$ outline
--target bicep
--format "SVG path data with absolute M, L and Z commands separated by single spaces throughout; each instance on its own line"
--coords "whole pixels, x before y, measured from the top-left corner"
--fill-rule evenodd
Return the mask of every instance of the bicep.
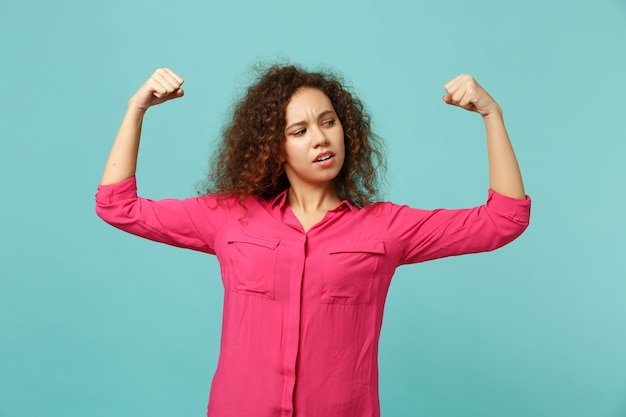
M 154 241 L 171 245 L 214 254 L 213 245 L 213 237 L 216 231 L 224 221 L 224 212 L 216 206 L 213 210 L 207 204 L 206 199 L 198 198 L 182 200 L 172 199 L 154 200 L 138 197 L 133 197 L 108 203 L 98 202 L 96 210 L 99 216 L 108 223 L 129 233 Z
M 503 201 L 502 196 L 496 196 L 496 203 L 491 202 L 494 195 L 491 191 L 487 203 L 483 205 L 464 209 L 454 209 L 420 210 L 407 207 L 398 207 L 393 223 L 390 227 L 395 239 L 402 245 L 403 254 L 400 263 L 404 264 L 421 262 L 451 256 L 490 251 L 505 245 L 513 240 L 523 232 L 528 224 L 529 201 Z

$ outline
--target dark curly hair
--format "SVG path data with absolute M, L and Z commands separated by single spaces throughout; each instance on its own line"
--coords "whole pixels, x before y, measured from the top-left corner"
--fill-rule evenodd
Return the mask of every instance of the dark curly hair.
M 241 204 L 247 196 L 253 195 L 268 199 L 277 195 L 290 185 L 280 159 L 281 145 L 285 138 L 286 108 L 293 94 L 305 86 L 321 90 L 331 101 L 344 129 L 345 161 L 339 173 L 333 182 L 340 198 L 349 200 L 362 208 L 378 199 L 379 169 L 385 168 L 381 139 L 370 130 L 370 116 L 365 111 L 362 102 L 346 88 L 338 76 L 329 72 L 309 72 L 293 65 L 280 66 L 274 65 L 260 71 L 256 82 L 248 88 L 244 95 L 235 105 L 232 111 L 232 119 L 222 132 L 222 139 L 208 178 L 207 193 L 213 193 L 237 196 Z

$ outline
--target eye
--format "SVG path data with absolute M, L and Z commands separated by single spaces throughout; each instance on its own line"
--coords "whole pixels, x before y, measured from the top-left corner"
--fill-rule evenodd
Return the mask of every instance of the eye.
M 304 134 L 306 131 L 306 129 L 302 129 L 297 131 L 296 131 L 292 133 L 292 135 L 298 137 L 304 135 Z
M 335 121 L 334 119 L 330 119 L 323 122 L 322 125 L 327 127 L 331 127 L 335 125 Z

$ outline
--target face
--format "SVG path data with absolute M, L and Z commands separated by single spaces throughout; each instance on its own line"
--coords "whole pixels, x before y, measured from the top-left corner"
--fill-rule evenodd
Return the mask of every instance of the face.
M 343 128 L 330 100 L 322 91 L 314 88 L 305 87 L 298 90 L 291 98 L 286 108 L 286 119 L 285 140 L 282 146 L 281 155 L 286 174 L 292 187 L 303 185 L 330 185 L 341 169 L 345 158 L 344 137 Z

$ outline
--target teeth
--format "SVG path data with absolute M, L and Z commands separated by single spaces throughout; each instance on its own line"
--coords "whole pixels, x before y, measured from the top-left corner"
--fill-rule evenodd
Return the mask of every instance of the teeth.
M 325 156 L 321 158 L 320 157 L 317 161 L 321 162 L 326 160 L 330 159 L 332 155 L 328 155 L 326 156 Z

